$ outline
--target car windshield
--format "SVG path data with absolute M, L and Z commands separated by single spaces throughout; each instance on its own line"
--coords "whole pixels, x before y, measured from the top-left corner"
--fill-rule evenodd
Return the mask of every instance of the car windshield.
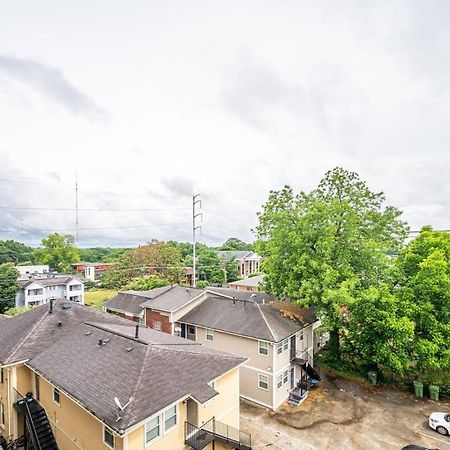
M 446 414 L 444 417 L 445 421 L 450 422 L 450 414 Z

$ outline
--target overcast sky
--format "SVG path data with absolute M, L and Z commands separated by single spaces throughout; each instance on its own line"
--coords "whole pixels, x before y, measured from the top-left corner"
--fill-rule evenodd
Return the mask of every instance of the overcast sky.
M 75 174 L 78 170 L 80 245 L 134 245 L 153 239 L 191 240 L 191 195 L 201 193 L 204 219 L 201 241 L 214 245 L 233 235 L 250 241 L 257 211 L 267 198 L 269 190 L 288 184 L 299 190 L 313 189 L 326 171 L 338 165 L 359 173 L 374 191 L 384 191 L 390 204 L 400 207 L 413 230 L 429 223 L 437 228 L 450 228 L 449 196 L 450 192 L 450 1 L 430 1 L 250 1 L 145 1 L 79 0 L 75 2 L 0 0 L 0 207 L 62 209 L 0 209 L 0 239 L 15 239 L 34 245 L 51 230 L 74 234 Z

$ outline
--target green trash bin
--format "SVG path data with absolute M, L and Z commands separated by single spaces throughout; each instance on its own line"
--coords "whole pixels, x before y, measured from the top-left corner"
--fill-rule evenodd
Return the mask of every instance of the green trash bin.
M 420 381 L 416 380 L 413 384 L 414 384 L 414 395 L 419 398 L 423 398 L 423 383 Z
M 435 385 L 429 385 L 429 396 L 431 400 L 438 401 L 439 399 L 439 386 Z
M 371 384 L 376 385 L 377 383 L 377 372 L 375 371 L 369 371 L 368 373 L 368 377 Z

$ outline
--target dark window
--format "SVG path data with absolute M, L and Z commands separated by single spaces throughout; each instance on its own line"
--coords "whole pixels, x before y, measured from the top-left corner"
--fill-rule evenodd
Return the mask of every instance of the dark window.
M 60 405 L 60 393 L 59 389 L 55 388 L 53 390 L 53 398 L 54 402 Z
M 188 328 L 188 333 L 191 334 L 195 334 L 195 327 L 191 325 L 189 325 Z
M 104 427 L 104 443 L 111 448 L 114 448 L 114 434 L 108 428 Z

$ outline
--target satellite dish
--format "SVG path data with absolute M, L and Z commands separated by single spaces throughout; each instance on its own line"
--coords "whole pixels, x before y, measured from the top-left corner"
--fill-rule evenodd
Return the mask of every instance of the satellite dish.
M 124 409 L 121 404 L 118 398 L 116 397 L 114 397 L 114 401 L 119 409 L 122 411 L 124 410 Z
M 176 327 L 175 330 L 175 332 L 181 332 L 181 328 L 180 327 Z

